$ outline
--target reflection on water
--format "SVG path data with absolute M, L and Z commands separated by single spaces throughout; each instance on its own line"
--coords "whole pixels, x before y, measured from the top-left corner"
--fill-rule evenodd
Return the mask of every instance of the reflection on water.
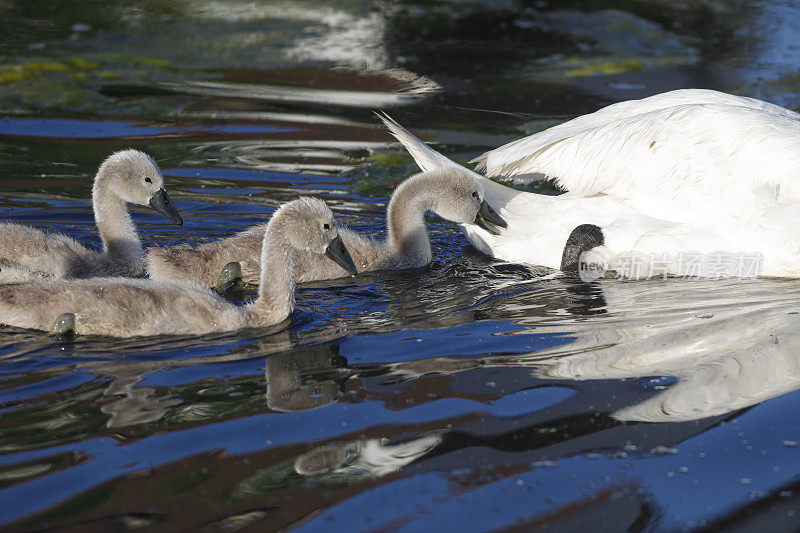
M 665 391 L 639 404 L 625 407 L 613 413 L 617 419 L 655 422 L 686 421 L 724 414 L 800 388 L 800 293 L 795 282 L 761 280 L 755 283 L 721 284 L 704 282 L 676 283 L 662 282 L 635 284 L 619 283 L 603 288 L 612 322 L 605 328 L 571 329 L 577 341 L 569 346 L 569 352 L 537 361 L 542 376 L 570 380 L 616 379 L 670 376 L 677 378 Z
M 346 530 L 651 530 L 764 528 L 790 531 L 800 526 L 797 408 L 800 293 L 794 280 L 605 280 L 588 284 L 540 269 L 495 262 L 472 251 L 456 227 L 432 216 L 428 220 L 435 260 L 428 267 L 400 272 L 380 272 L 300 286 L 294 318 L 277 328 L 197 337 L 63 340 L 9 327 L 0 331 L 0 519 L 3 529 Z M 278 205 L 301 194 L 322 197 L 350 229 L 376 235 L 385 232 L 385 207 L 392 188 L 415 168 L 373 116 L 374 107 L 393 108 L 392 115 L 461 160 L 605 103 L 684 86 L 716 87 L 797 107 L 798 54 L 790 38 L 800 18 L 795 6 L 781 0 L 677 3 L 643 0 L 588 5 L 584 2 L 220 2 L 205 0 L 132 4 L 113 0 L 88 11 L 69 2 L 15 2 L 0 6 L 6 60 L 0 68 L 0 209 L 4 218 L 57 230 L 98 247 L 90 206 L 91 176 L 107 153 L 128 146 L 148 151 L 159 162 L 186 223 L 180 228 L 164 224 L 149 210 L 131 209 L 144 243 L 178 243 L 223 237 L 268 218 Z M 255 296 L 251 288 L 227 294 L 239 303 Z

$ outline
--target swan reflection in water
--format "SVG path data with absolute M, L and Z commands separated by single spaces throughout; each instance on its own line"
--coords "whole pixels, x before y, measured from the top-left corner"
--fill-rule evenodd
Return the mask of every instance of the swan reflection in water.
M 271 410 L 287 413 L 315 409 L 338 402 L 345 396 L 344 381 L 356 373 L 348 368 L 346 359 L 338 354 L 338 345 L 328 344 L 301 351 L 276 354 L 266 358 L 267 404 Z M 293 471 L 304 476 L 320 476 L 328 478 L 367 478 L 380 477 L 396 471 L 431 451 L 442 441 L 441 432 L 436 431 L 401 442 L 390 442 L 385 438 L 365 438 L 342 442 L 328 442 L 296 457 Z M 317 377 L 309 383 L 304 382 L 301 370 L 309 368 L 323 369 L 326 375 Z
M 426 455 L 443 441 L 442 433 L 432 432 L 403 442 L 393 443 L 384 438 L 361 439 L 342 443 L 340 442 L 327 444 L 314 449 L 296 458 L 294 465 L 295 471 L 299 474 L 307 476 L 329 476 L 357 478 L 377 478 L 398 471 L 405 466 Z
M 543 378 L 581 381 L 672 376 L 677 382 L 644 401 L 615 410 L 611 416 L 621 421 L 660 422 L 681 422 L 722 415 L 800 388 L 800 289 L 795 282 L 784 280 L 728 281 L 675 280 L 632 282 L 602 281 L 601 285 L 608 312 L 602 318 L 574 326 L 575 342 L 548 353 L 536 353 L 537 375 Z
M 593 448 L 576 442 L 576 435 L 612 430 L 620 447 L 639 438 L 623 422 L 680 422 L 718 417 L 800 388 L 800 289 L 795 282 L 777 280 L 721 281 L 658 280 L 622 282 L 610 279 L 583 285 L 558 279 L 538 280 L 514 285 L 531 287 L 465 308 L 470 320 L 490 317 L 511 320 L 523 327 L 521 333 L 555 332 L 575 339 L 568 344 L 527 354 L 467 358 L 449 356 L 352 365 L 337 353 L 346 337 L 343 331 L 316 333 L 300 345 L 287 330 L 263 337 L 245 349 L 229 335 L 204 341 L 220 343 L 219 353 L 203 363 L 265 358 L 267 387 L 263 397 L 271 411 L 289 413 L 318 408 L 342 401 L 384 400 L 393 410 L 410 398 L 419 404 L 453 397 L 475 402 L 475 409 L 464 407 L 473 422 L 455 421 L 461 415 L 445 413 L 423 430 L 398 425 L 385 431 L 376 428 L 365 437 L 343 434 L 341 440 L 315 443 L 317 456 L 306 449 L 295 455 L 298 472 L 338 472 L 368 470 L 380 475 L 432 453 L 441 455 L 450 446 L 486 445 L 506 448 L 513 433 L 520 449 L 539 449 L 533 460 L 563 457 L 562 451 L 540 447 L 571 443 L 570 453 Z M 128 354 L 133 360 L 91 361 L 113 345 L 76 342 L 73 350 L 90 358 L 76 366 L 111 379 L 95 382 L 104 390 L 101 408 L 109 430 L 152 423 L 171 413 L 183 420 L 212 417 L 220 409 L 202 400 L 187 406 L 174 391 L 153 387 L 142 378 L 148 374 L 200 364 L 198 359 L 134 360 L 146 340 L 113 343 L 116 353 Z M 522 405 L 524 411 L 510 419 L 486 414 L 485 405 L 524 390 L 563 384 L 577 393 L 553 406 Z M 582 428 L 549 435 L 546 443 L 527 435 L 575 419 Z M 507 381 L 492 373 L 493 387 L 486 385 L 491 369 L 506 370 Z M 679 443 L 684 433 L 673 427 L 669 443 Z M 494 288 L 488 283 L 474 298 L 478 301 Z M 40 352 L 23 342 L 29 357 Z M 612 404 L 597 418 L 597 405 Z M 381 456 L 386 458 L 386 467 L 373 467 Z M 592 387 L 592 380 L 603 380 L 602 387 Z M 645 380 L 668 375 L 674 380 Z M 409 435 L 417 435 L 421 442 L 412 444 Z M 52 340 L 34 336 L 48 347 Z M 641 450 L 652 446 L 642 438 Z M 14 334 L 27 339 L 32 334 L 21 332 Z M 621 381 L 630 378 L 644 380 L 636 383 Z M 344 332 L 357 325 L 346 323 Z M 454 431 L 443 432 L 451 422 Z
M 499 316 L 514 314 L 517 324 L 537 326 L 533 331 L 569 334 L 575 341 L 555 348 L 522 355 L 469 358 L 440 357 L 351 367 L 330 345 L 313 353 L 306 351 L 302 360 L 277 354 L 267 358 L 267 402 L 272 410 L 286 412 L 314 409 L 343 400 L 348 379 L 357 379 L 362 387 L 385 387 L 390 383 L 420 384 L 431 376 L 447 376 L 450 383 L 458 376 L 478 394 L 490 368 L 514 370 L 512 380 L 493 389 L 502 398 L 518 390 L 562 384 L 578 392 L 556 408 L 542 407 L 509 419 L 490 416 L 448 430 L 444 419 L 435 432 L 421 432 L 416 439 L 404 439 L 403 448 L 386 447 L 387 438 L 327 442 L 295 459 L 295 471 L 304 475 L 333 474 L 385 475 L 425 456 L 438 456 L 456 448 L 479 446 L 530 453 L 532 458 L 548 460 L 595 448 L 589 435 L 603 433 L 606 444 L 621 450 L 634 441 L 643 451 L 665 444 L 673 445 L 703 429 L 694 425 L 674 427 L 667 434 L 645 435 L 623 422 L 681 422 L 706 419 L 702 427 L 712 427 L 726 414 L 800 388 L 800 288 L 782 280 L 658 280 L 623 282 L 607 279 L 587 285 L 552 279 L 533 283 L 553 286 L 549 294 L 560 302 L 528 306 L 520 296 L 496 301 L 481 313 Z M 559 427 L 564 422 L 564 435 L 558 430 L 542 441 L 542 430 Z M 586 386 L 594 379 L 606 382 L 601 389 Z M 597 412 L 598 400 L 609 406 L 607 412 Z M 559 320 L 553 321 L 553 308 L 563 309 Z M 396 428 L 385 432 L 390 438 L 403 432 Z M 540 286 L 531 293 L 542 298 Z M 631 378 L 644 380 L 633 383 L 623 381 Z M 582 301 L 590 310 L 574 305 Z M 307 369 L 314 368 L 313 380 Z M 379 377 L 381 385 L 369 376 Z

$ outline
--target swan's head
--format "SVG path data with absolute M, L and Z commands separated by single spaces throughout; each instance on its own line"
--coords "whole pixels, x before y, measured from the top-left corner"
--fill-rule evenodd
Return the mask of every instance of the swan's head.
M 498 227 L 504 228 L 508 225 L 503 219 L 485 200 L 483 187 L 479 177 L 473 176 L 470 172 L 453 167 L 431 171 L 419 175 L 433 189 L 430 195 L 433 201 L 431 210 L 441 217 L 456 223 L 469 224 L 474 224 L 495 235 L 499 234 Z
M 178 225 L 182 225 L 182 218 L 167 194 L 164 185 L 164 178 L 154 160 L 146 154 L 140 151 L 132 149 L 128 149 L 111 154 L 101 165 L 96 180 L 95 187 L 103 186 L 124 202 L 151 207 Z
M 296 249 L 326 255 L 351 274 L 356 274 L 357 270 L 339 234 L 338 226 L 331 211 L 324 202 L 318 199 L 306 197 L 302 197 L 283 205 L 275 215 L 275 219 L 280 221 L 289 244 Z

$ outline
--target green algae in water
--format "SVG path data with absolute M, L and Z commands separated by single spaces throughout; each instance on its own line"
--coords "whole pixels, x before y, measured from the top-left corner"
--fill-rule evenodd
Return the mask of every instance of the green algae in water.
M 68 72 L 71 67 L 61 61 L 47 60 L 42 61 L 32 61 L 20 64 L 4 65 L 0 66 L 0 84 L 5 84 L 14 83 L 45 75 L 50 72 Z
M 102 71 L 98 73 L 98 78 L 105 81 L 115 81 L 120 79 L 121 77 L 120 73 L 112 71 L 106 70 L 107 71 Z
M 691 62 L 687 58 L 673 57 L 661 57 L 657 58 L 629 58 L 625 59 L 595 60 L 568 60 L 563 63 L 567 65 L 583 64 L 578 68 L 566 70 L 565 75 L 571 77 L 584 77 L 602 75 L 615 75 L 639 72 L 646 68 L 664 67 L 687 64 Z
M 557 32 L 565 35 L 579 44 L 580 54 L 565 57 L 559 53 L 537 61 L 535 69 L 529 70 L 533 79 L 545 79 L 564 83 L 564 79 L 633 74 L 644 70 L 691 64 L 698 62 L 698 53 L 690 39 L 676 35 L 654 22 L 626 12 L 613 9 L 587 13 L 568 10 L 550 12 L 543 17 Z
M 69 57 L 64 61 L 66 64 L 79 70 L 95 70 L 100 67 L 100 63 L 88 59 L 77 57 Z
M 596 64 L 587 65 L 581 68 L 566 71 L 566 76 L 579 77 L 599 75 L 612 75 L 637 72 L 642 70 L 643 66 L 642 62 L 636 59 L 629 59 L 620 61 L 612 61 Z
M 115 64 L 116 65 L 124 65 L 136 67 L 151 67 L 159 69 L 168 69 L 173 67 L 172 62 L 164 59 L 137 55 L 121 53 L 108 53 L 101 56 L 106 62 Z
M 7 112 L 29 112 L 43 110 L 67 110 L 73 112 L 101 111 L 116 113 L 143 111 L 154 113 L 180 111 L 175 99 L 144 99 L 136 101 L 128 101 L 121 105 L 118 100 L 101 94 L 97 89 L 107 82 L 138 82 L 154 80 L 170 80 L 178 77 L 169 61 L 137 55 L 113 53 L 92 55 L 88 57 L 73 57 L 33 58 L 25 62 L 0 66 L 0 110 Z

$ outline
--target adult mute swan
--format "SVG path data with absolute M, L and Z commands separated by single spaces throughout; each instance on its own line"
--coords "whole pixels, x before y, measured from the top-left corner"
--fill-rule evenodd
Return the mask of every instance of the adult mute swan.
M 271 218 L 262 237 L 261 266 L 261 280 L 258 298 L 246 306 L 235 306 L 208 289 L 195 284 L 160 282 L 142 279 L 116 278 L 97 278 L 74 280 L 48 280 L 25 284 L 0 286 L 0 323 L 16 327 L 55 331 L 61 333 L 71 330 L 79 334 L 101 335 L 122 337 L 167 334 L 173 335 L 218 332 L 273 325 L 287 318 L 294 307 L 294 259 L 296 249 L 327 255 L 353 273 L 355 269 L 339 235 L 332 213 L 321 200 L 301 197 L 282 206 Z
M 650 274 L 686 274 L 704 276 L 769 276 L 800 277 L 800 114 L 759 100 L 707 90 L 689 89 L 668 92 L 640 100 L 617 103 L 485 153 L 473 161 L 491 177 L 505 177 L 521 184 L 549 176 L 568 192 L 557 197 L 517 191 L 484 178 L 486 200 L 497 208 L 509 227 L 496 236 L 472 225 L 464 227 L 468 240 L 482 252 L 509 261 L 561 268 L 565 244 L 574 230 L 590 232 L 589 245 L 598 244 L 596 260 L 637 277 L 648 272 L 637 271 L 633 261 L 649 262 Z M 448 169 L 478 176 L 437 153 L 387 117 L 382 117 L 389 129 L 408 150 L 423 170 Z
M 182 225 L 180 214 L 170 200 L 164 187 L 164 179 L 156 163 L 145 153 L 130 148 L 112 154 L 101 164 L 94 179 L 92 198 L 95 221 L 103 243 L 102 251 L 91 250 L 74 239 L 61 234 L 44 232 L 35 228 L 8 222 L 0 222 L 0 283 L 27 281 L 43 278 L 82 278 L 98 276 L 114 276 L 137 277 L 144 275 L 145 262 L 141 244 L 125 203 L 148 205 L 178 225 Z
M 499 233 L 495 226 L 505 227 L 505 223 L 485 200 L 481 177 L 476 178 L 467 173 L 453 173 L 443 169 L 411 176 L 399 185 L 390 200 L 387 212 L 388 237 L 386 241 L 378 241 L 346 229 L 339 230 L 341 237 L 350 253 L 359 272 L 378 270 L 415 268 L 428 264 L 432 258 L 430 242 L 423 215 L 429 210 L 452 222 L 475 224 L 490 234 Z M 238 262 L 241 266 L 241 278 L 248 283 L 257 283 L 260 275 L 260 266 L 257 260 L 260 246 L 259 236 L 263 231 L 263 226 L 256 226 L 225 239 L 194 246 L 185 245 L 173 248 L 153 247 L 147 251 L 148 271 L 152 279 L 174 281 L 183 280 L 210 286 L 216 284 L 223 266 L 231 262 Z M 305 251 L 298 251 L 295 263 L 296 282 L 330 279 L 347 276 L 348 271 L 325 257 Z

